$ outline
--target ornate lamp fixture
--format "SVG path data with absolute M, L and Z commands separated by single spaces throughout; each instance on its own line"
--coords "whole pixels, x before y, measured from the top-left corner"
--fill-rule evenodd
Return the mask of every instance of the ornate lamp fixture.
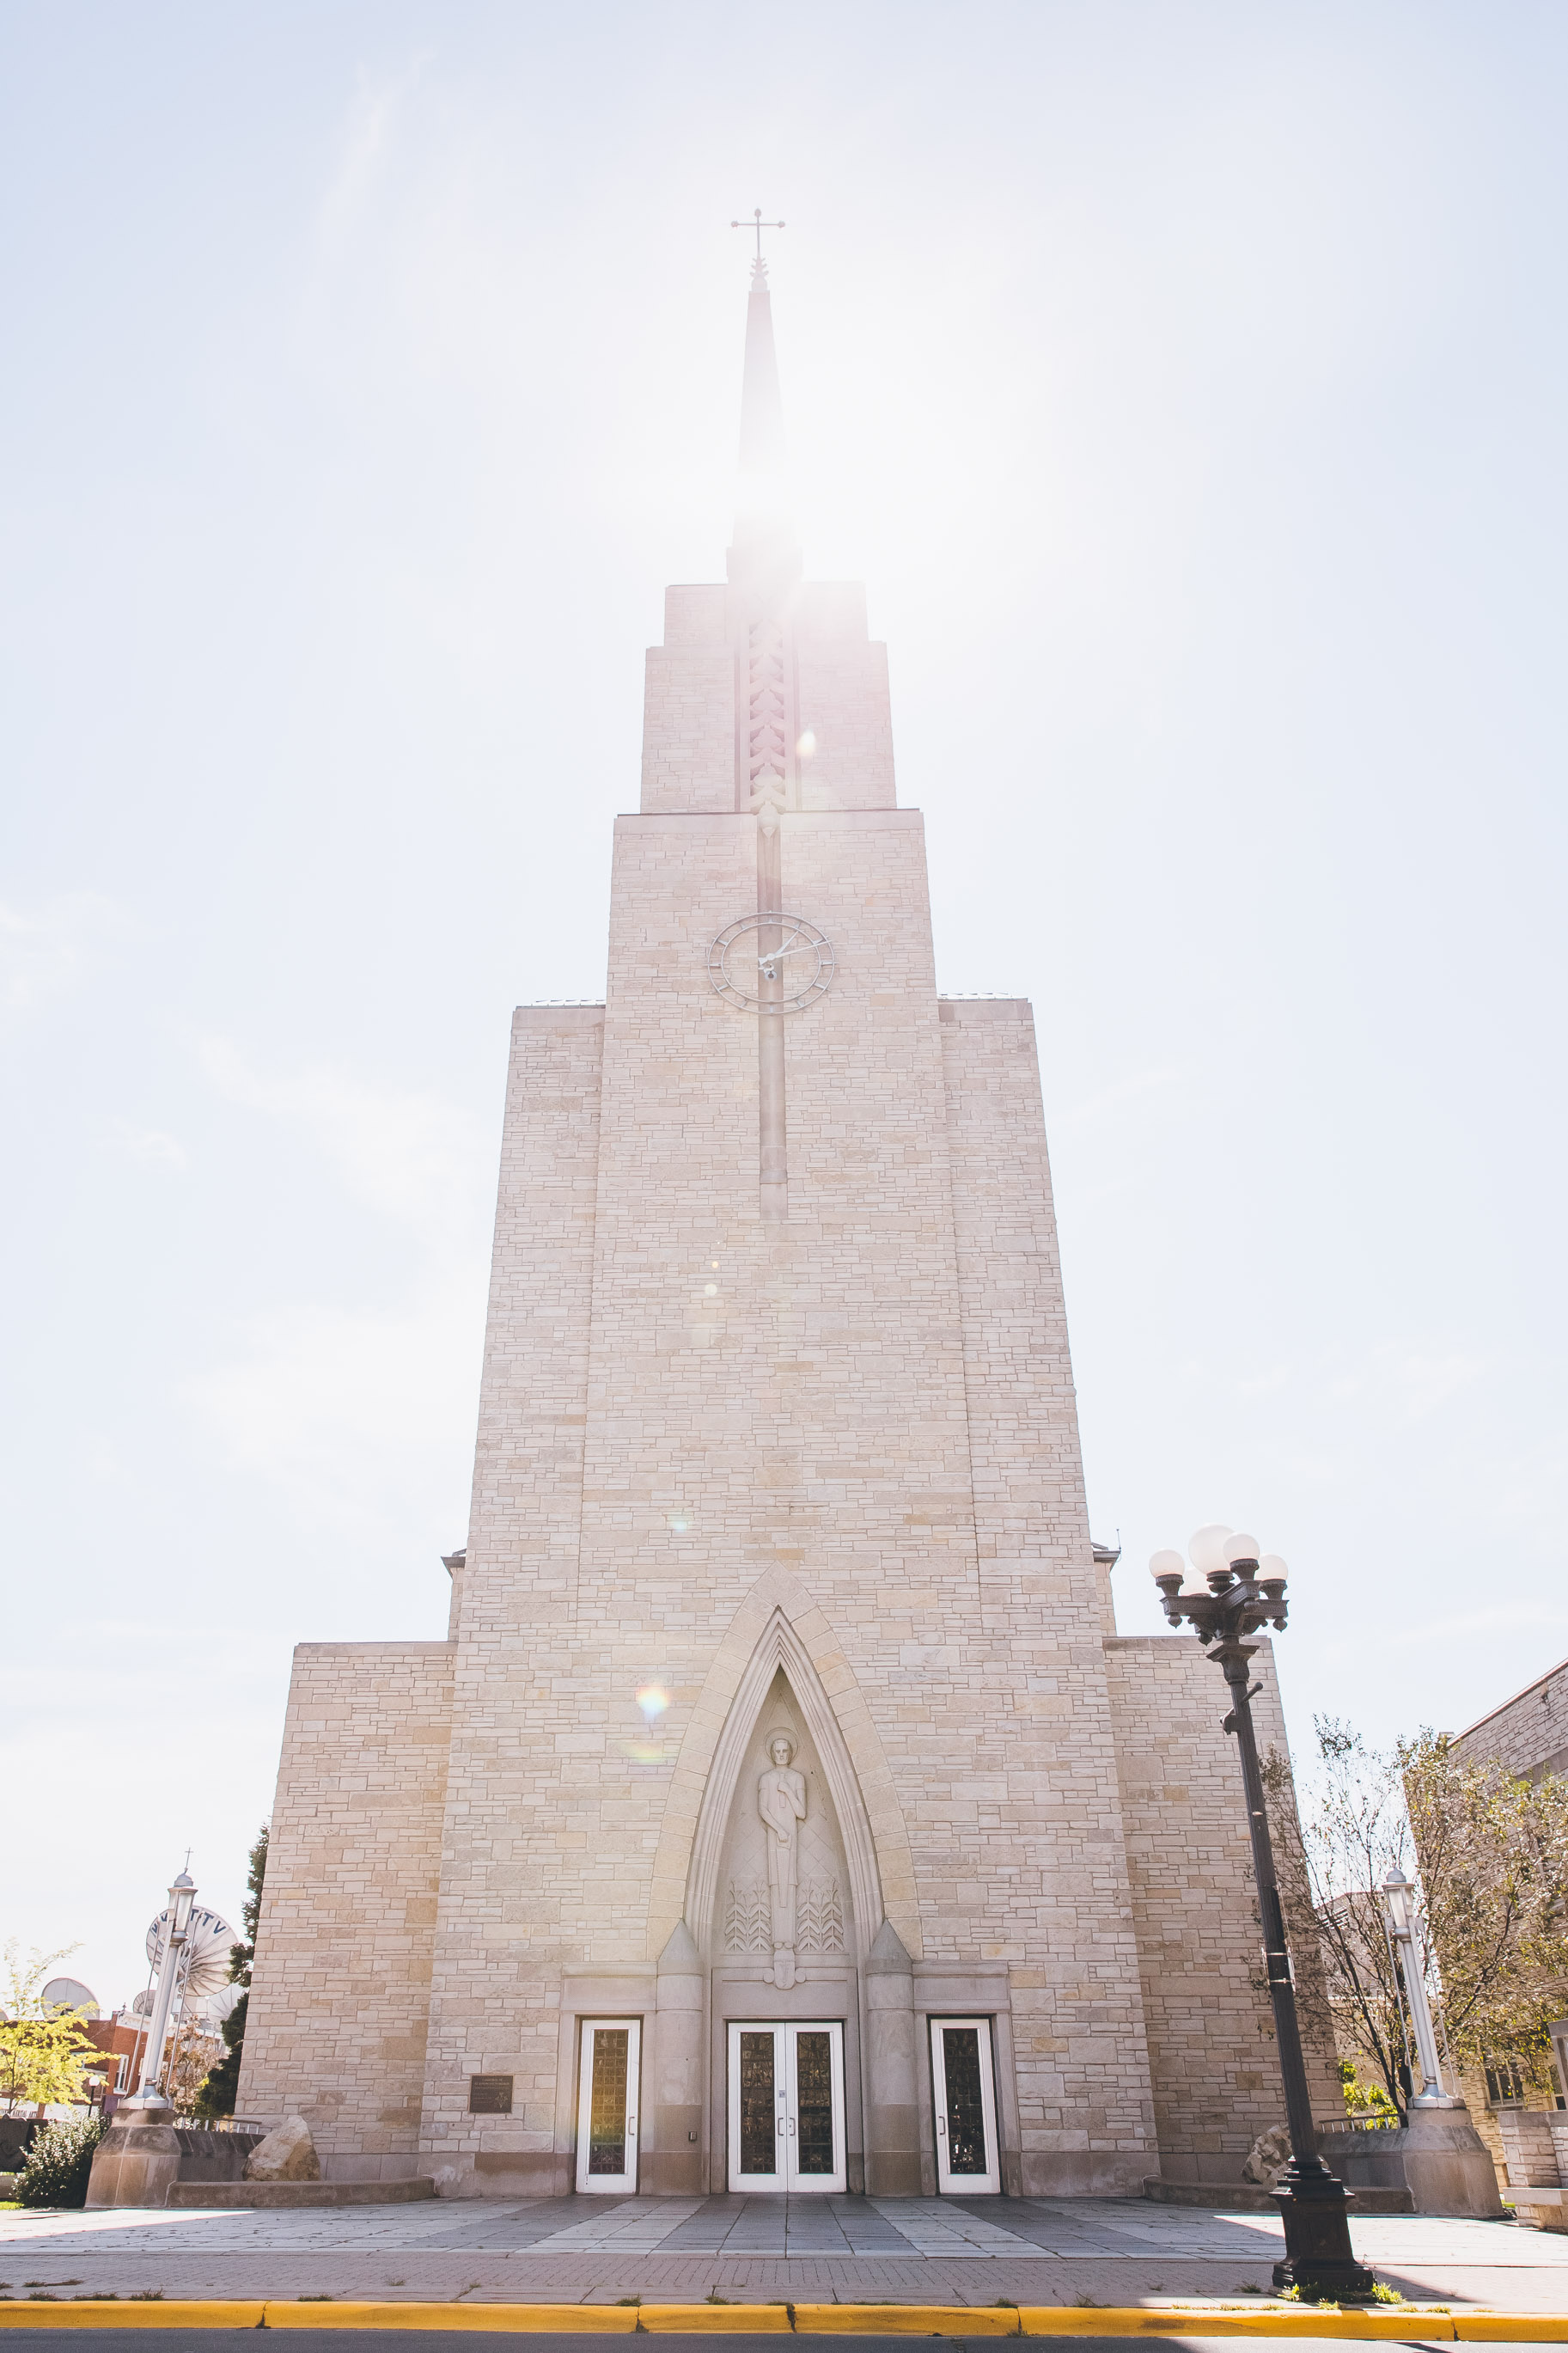
M 1269 1989 L 1293 2158 L 1273 2190 L 1284 2218 L 1286 2256 L 1272 2274 L 1276 2287 L 1299 2286 L 1308 2296 L 1369 2297 L 1375 2284 L 1373 2275 L 1352 2253 L 1348 2225 L 1347 2192 L 1319 2155 L 1296 2008 L 1294 1982 L 1277 1880 L 1249 1701 L 1260 1687 L 1248 1678 L 1258 1634 L 1267 1624 L 1281 1631 L 1287 1624 L 1287 1564 L 1277 1556 L 1264 1556 L 1255 1536 L 1212 1524 L 1194 1534 L 1188 1549 L 1192 1566 L 1205 1577 L 1206 1590 L 1184 1590 L 1185 1563 L 1173 1549 L 1156 1553 L 1149 1564 L 1173 1628 L 1187 1623 L 1225 1675 L 1232 1700 L 1224 1728 L 1237 1738 Z
M 134 2105 L 155 2121 L 173 2105 L 157 2086 L 164 2042 L 196 1890 L 195 1883 L 183 1870 L 169 1885 L 169 1932 L 159 1973 L 157 1993 L 150 2026 L 140 2084 L 129 2105 Z

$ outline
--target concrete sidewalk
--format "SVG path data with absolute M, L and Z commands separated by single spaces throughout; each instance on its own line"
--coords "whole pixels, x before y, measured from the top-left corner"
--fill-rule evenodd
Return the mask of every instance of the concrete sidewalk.
M 161 2294 L 167 2298 L 315 2297 L 479 2302 L 698 2301 L 715 2294 L 733 2300 L 1139 2306 L 1198 2296 L 1230 2299 L 1268 2291 L 1283 2237 L 1277 2217 L 1163 2207 L 1132 2200 L 897 2200 L 847 2196 L 786 2200 L 735 2197 L 431 2203 L 277 2212 L 130 2211 L 0 2213 L 0 2295 Z M 1408 2298 L 1521 2312 L 1568 2311 L 1568 2238 L 1514 2224 L 1391 2215 L 1352 2223 L 1356 2253 Z

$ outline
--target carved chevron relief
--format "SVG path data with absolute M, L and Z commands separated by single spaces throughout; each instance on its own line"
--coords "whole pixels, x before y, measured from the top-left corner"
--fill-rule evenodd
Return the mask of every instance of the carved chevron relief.
M 748 632 L 748 779 L 752 809 L 784 808 L 787 797 L 787 738 L 784 630 L 776 622 L 752 622 Z
M 799 1888 L 795 1950 L 804 1955 L 841 1953 L 846 1949 L 840 1883 L 835 1878 L 805 1880 Z M 765 1881 L 730 1881 L 727 1888 L 724 1944 L 726 1952 L 773 1955 L 770 1890 Z

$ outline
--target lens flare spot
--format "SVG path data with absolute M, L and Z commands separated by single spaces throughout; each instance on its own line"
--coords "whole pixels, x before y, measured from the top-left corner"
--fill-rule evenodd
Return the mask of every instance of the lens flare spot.
M 670 1704 L 669 1695 L 662 1687 L 655 1683 L 651 1683 L 639 1690 L 637 1695 L 637 1704 L 651 1731 Z
M 814 756 L 816 749 L 816 738 L 814 731 L 808 728 L 802 733 L 797 742 L 796 748 L 797 756 L 803 759 L 809 759 Z
M 713 1297 L 717 1295 L 719 1286 L 715 1283 L 710 1282 L 704 1286 L 705 1296 Z

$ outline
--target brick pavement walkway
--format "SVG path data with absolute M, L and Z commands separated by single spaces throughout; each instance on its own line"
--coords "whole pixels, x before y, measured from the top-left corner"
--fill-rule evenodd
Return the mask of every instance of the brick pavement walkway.
M 318 2296 L 478 2302 L 750 2299 L 1133 2305 L 1196 2296 L 1228 2298 L 1267 2288 L 1283 2238 L 1277 2217 L 1170 2208 L 1130 2200 L 899 2200 L 847 2196 L 786 2200 L 737 2197 L 451 2202 L 292 2211 L 0 2213 L 0 2292 L 15 2298 L 38 2287 L 58 2295 L 159 2290 L 167 2297 Z M 1519 2311 L 1568 2311 L 1568 2239 L 1514 2224 L 1372 2216 L 1352 2225 L 1357 2253 L 1406 2296 Z

